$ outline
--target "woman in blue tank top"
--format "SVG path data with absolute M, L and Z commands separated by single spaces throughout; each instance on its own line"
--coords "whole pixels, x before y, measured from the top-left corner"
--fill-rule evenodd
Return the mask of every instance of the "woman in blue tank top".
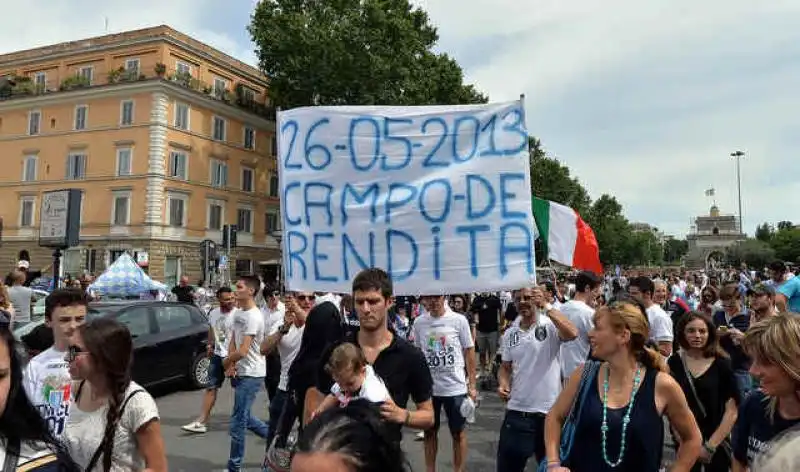
M 589 334 L 593 357 L 602 360 L 587 378 L 590 387 L 576 425 L 572 453 L 562 462 L 559 457 L 561 429 L 579 389 L 584 367 L 577 368 L 547 416 L 545 427 L 545 441 L 548 472 L 659 472 L 664 436 L 662 415 L 666 414 L 671 424 L 682 439 L 672 472 L 689 472 L 699 456 L 701 445 L 701 435 L 681 388 L 669 375 L 663 356 L 645 345 L 649 337 L 648 321 L 643 307 L 631 299 L 597 309 L 594 318 L 595 327 Z

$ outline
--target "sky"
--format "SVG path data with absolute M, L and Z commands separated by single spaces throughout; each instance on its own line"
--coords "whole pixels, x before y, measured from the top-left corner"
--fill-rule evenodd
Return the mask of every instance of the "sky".
M 723 213 L 737 214 L 736 163 L 728 156 L 735 150 L 745 151 L 741 171 L 744 229 L 751 234 L 760 222 L 788 220 L 800 223 L 800 205 L 792 203 L 800 193 L 800 159 L 793 154 L 800 149 L 800 28 L 800 1 L 705 0 L 701 2 L 679 0 L 411 0 L 427 10 L 441 37 L 437 50 L 451 54 L 462 64 L 466 78 L 494 101 L 514 100 L 524 93 L 528 130 L 542 141 L 548 153 L 565 163 L 595 199 L 605 192 L 618 198 L 629 220 L 647 222 L 670 234 L 681 236 L 688 232 L 692 217 L 707 213 L 712 202 L 704 190 L 715 187 L 716 201 Z M 257 0 L 174 0 L 168 3 L 152 0 L 30 0 L 6 5 L 0 19 L 0 53 L 165 23 L 254 66 L 257 61 L 246 27 Z

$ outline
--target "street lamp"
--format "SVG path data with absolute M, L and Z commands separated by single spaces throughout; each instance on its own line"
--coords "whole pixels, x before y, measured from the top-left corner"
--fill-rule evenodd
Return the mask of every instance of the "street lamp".
M 283 252 L 281 244 L 282 242 L 283 234 L 282 229 L 277 229 L 270 232 L 271 236 L 275 239 L 278 246 L 280 258 L 279 259 L 280 263 L 279 280 L 279 285 L 281 288 L 281 293 L 285 293 L 284 286 L 284 273 Z
M 744 234 L 743 227 L 742 209 L 741 186 L 741 181 L 740 164 L 741 158 L 745 156 L 745 152 L 738 150 L 729 155 L 736 160 L 737 181 L 738 199 L 739 224 L 740 226 L 740 234 Z

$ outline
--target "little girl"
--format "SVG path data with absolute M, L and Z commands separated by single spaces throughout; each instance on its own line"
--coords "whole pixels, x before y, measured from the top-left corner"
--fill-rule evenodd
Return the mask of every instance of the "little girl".
M 336 382 L 331 389 L 331 393 L 326 397 L 314 413 L 313 417 L 337 405 L 344 408 L 351 400 L 362 399 L 374 403 L 381 403 L 391 398 L 384 383 L 375 373 L 372 367 L 367 362 L 363 352 L 359 347 L 351 343 L 344 343 L 335 348 L 332 353 L 326 368 Z

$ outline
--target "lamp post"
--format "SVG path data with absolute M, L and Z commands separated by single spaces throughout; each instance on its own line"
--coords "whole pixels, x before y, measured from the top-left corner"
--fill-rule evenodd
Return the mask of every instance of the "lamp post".
M 738 201 L 739 222 L 740 228 L 740 234 L 744 234 L 743 227 L 742 207 L 741 188 L 741 181 L 740 164 L 741 158 L 745 156 L 745 152 L 738 150 L 729 155 L 736 160 L 737 181 Z
M 278 229 L 271 232 L 271 236 L 275 239 L 278 246 L 280 258 L 279 284 L 280 288 L 282 294 L 285 293 L 284 286 L 284 271 L 283 250 L 281 245 L 283 236 L 282 229 Z

